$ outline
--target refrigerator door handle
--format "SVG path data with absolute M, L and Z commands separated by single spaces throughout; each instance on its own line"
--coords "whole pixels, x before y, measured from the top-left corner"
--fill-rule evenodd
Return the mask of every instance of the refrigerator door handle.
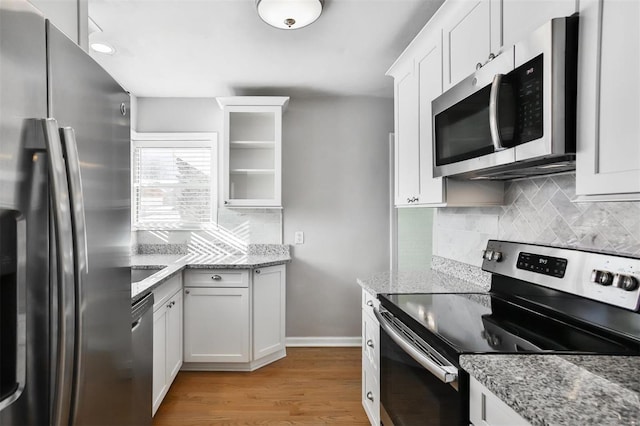
M 83 290 L 85 278 L 88 273 L 88 258 L 86 224 L 80 165 L 74 128 L 70 127 L 64 127 L 59 130 L 62 142 L 62 146 L 66 160 L 66 167 L 71 210 L 71 220 L 74 249 L 75 279 L 75 298 L 77 302 L 75 329 L 76 352 L 75 361 L 76 372 L 81 371 L 80 363 L 82 359 L 82 312 L 80 301 L 84 300 Z M 74 398 L 72 410 L 72 418 L 76 418 L 77 405 L 78 398 Z M 80 375 L 76 373 L 74 379 L 74 389 L 79 389 L 79 383 Z
M 58 332 L 57 341 L 53 342 L 55 349 L 55 369 L 52 405 L 52 423 L 58 425 L 69 424 L 73 388 L 75 337 L 74 253 L 72 235 L 71 216 L 67 175 L 59 133 L 57 121 L 52 118 L 42 119 L 49 169 L 52 212 L 55 234 L 55 240 L 57 279 L 57 294 L 58 298 L 57 309 L 57 328 Z

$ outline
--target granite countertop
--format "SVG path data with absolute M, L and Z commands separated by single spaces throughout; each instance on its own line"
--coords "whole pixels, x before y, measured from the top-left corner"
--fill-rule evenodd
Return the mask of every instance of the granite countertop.
M 158 254 L 146 255 L 131 255 L 131 269 L 161 269 L 158 272 L 140 281 L 132 283 L 131 289 L 132 293 L 132 304 L 141 299 L 163 283 L 185 269 L 249 269 L 265 267 L 289 263 L 291 259 L 289 252 L 277 254 L 219 255 L 201 255 L 197 254 L 179 255 L 162 255 Z
M 461 367 L 480 382 L 521 416 L 533 425 L 640 425 L 640 357 L 628 356 L 619 356 L 537 355 L 526 355 L 461 355 L 460 360 Z

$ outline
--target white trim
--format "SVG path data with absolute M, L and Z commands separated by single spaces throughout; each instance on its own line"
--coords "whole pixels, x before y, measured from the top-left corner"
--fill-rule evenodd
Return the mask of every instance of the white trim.
M 362 340 L 361 335 L 356 337 L 286 337 L 286 347 L 360 347 Z

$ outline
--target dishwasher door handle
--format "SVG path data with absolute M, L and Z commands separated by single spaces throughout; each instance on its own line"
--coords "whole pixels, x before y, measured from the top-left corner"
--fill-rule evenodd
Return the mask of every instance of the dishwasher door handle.
M 397 345 L 401 348 L 418 363 L 444 383 L 450 383 L 456 381 L 458 377 L 458 369 L 453 366 L 441 366 L 428 356 L 418 349 L 410 342 L 404 339 L 400 334 L 380 312 L 379 309 L 374 309 L 374 313 L 379 322 L 380 326 Z

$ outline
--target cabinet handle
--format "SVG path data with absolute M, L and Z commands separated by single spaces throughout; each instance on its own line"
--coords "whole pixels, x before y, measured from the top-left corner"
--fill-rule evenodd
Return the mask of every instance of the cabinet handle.
M 219 275 L 214 275 L 210 278 L 213 280 L 217 281 L 221 281 L 222 279 L 223 278 Z
M 368 300 L 366 303 L 367 306 L 372 307 L 373 307 L 373 302 L 372 300 Z
M 256 274 L 260 274 L 262 272 L 259 270 L 260 269 L 256 270 L 255 271 Z
M 372 340 L 370 339 L 371 340 L 367 340 L 366 345 L 371 348 L 374 348 L 374 345 Z
M 367 391 L 366 398 L 373 402 L 374 400 L 374 398 L 372 392 L 369 391 L 368 393 Z

